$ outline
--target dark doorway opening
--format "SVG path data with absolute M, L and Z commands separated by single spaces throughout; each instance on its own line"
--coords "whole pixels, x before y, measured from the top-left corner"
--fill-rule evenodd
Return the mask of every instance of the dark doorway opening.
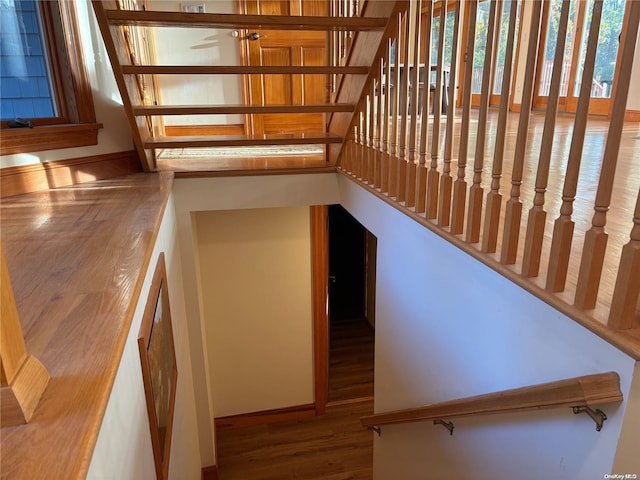
M 356 401 L 373 397 L 374 357 L 375 274 L 376 238 L 369 232 L 340 205 L 331 205 L 329 209 L 329 384 L 328 403 Z

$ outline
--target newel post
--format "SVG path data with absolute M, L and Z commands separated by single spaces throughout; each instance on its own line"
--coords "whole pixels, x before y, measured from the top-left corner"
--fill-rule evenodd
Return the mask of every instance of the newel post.
M 0 426 L 14 425 L 27 423 L 31 418 L 47 385 L 50 378 L 45 368 L 39 360 L 27 353 L 22 330 L 19 319 L 3 248 L 0 243 L 1 284 L 0 341 L 0 378 L 1 382 L 0 393 Z

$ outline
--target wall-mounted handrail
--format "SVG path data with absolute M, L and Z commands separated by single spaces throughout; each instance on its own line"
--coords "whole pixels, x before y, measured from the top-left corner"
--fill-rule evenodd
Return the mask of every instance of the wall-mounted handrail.
M 615 371 L 578 377 L 541 384 L 500 391 L 407 409 L 382 413 L 361 417 L 361 424 L 365 427 L 379 427 L 387 425 L 462 417 L 563 407 L 590 407 L 602 404 L 622 401 L 623 397 L 621 392 L 619 375 Z

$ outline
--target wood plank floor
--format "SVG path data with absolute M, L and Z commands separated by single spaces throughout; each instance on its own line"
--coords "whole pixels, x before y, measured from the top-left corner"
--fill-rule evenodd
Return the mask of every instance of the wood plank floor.
M 374 348 L 374 332 L 365 319 L 353 319 L 331 323 L 330 331 L 329 401 L 326 414 L 322 416 L 233 429 L 218 429 L 217 434 L 218 467 L 221 480 L 248 479 L 256 480 L 281 479 L 300 479 L 363 480 L 372 478 L 373 446 L 372 433 L 362 428 L 359 422 L 360 417 L 373 412 Z
M 217 432 L 218 467 L 220 480 L 321 480 L 370 480 L 372 476 L 373 454 L 373 433 L 360 426 L 359 417 L 373 412 L 373 401 L 360 402 L 329 407 L 325 415 L 310 418 L 242 428 L 221 430 Z
M 366 320 L 361 318 L 350 320 L 332 322 L 330 326 L 329 379 L 329 393 L 328 398 L 329 402 L 340 402 L 360 398 L 373 397 L 374 389 L 374 332 Z

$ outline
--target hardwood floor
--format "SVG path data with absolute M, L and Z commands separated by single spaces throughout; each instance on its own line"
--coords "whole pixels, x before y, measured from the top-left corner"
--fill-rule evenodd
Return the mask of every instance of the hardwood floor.
M 329 402 L 342 402 L 354 399 L 373 397 L 374 389 L 374 334 L 373 330 L 365 319 L 355 319 L 351 320 L 332 322 L 330 326 L 329 385 Z
M 331 323 L 330 331 L 329 400 L 326 415 L 254 426 L 216 430 L 219 474 L 221 480 L 317 479 L 336 480 L 363 480 L 372 478 L 373 450 L 373 433 L 361 427 L 359 417 L 373 413 L 373 396 L 374 334 L 366 319 L 354 319 Z
M 362 402 L 331 406 L 323 416 L 242 428 L 221 430 L 217 432 L 218 467 L 220 480 L 312 480 L 316 479 L 331 480 L 370 480 L 372 476 L 373 452 L 373 433 L 360 426 L 359 417 L 373 413 L 373 400 Z

